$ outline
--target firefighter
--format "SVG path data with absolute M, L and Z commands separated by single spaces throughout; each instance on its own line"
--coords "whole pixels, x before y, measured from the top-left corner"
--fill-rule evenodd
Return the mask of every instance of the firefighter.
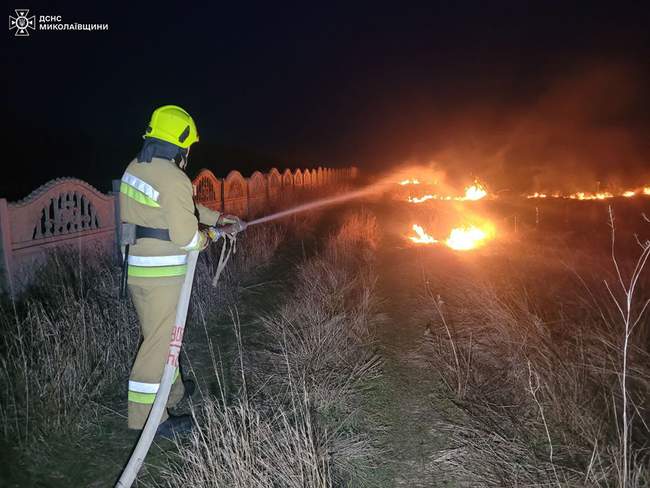
M 120 194 L 120 222 L 135 224 L 135 243 L 128 248 L 128 288 L 137 312 L 142 334 L 142 341 L 132 368 L 128 385 L 128 428 L 142 430 L 155 398 L 169 350 L 169 344 L 181 288 L 187 268 L 187 252 L 204 250 L 215 236 L 214 229 L 200 230 L 199 223 L 212 226 L 239 223 L 238 217 L 225 215 L 194 203 L 192 183 L 185 173 L 190 148 L 199 138 L 194 120 L 187 112 L 178 106 L 166 105 L 155 110 L 147 127 L 142 148 L 136 158 L 128 165 L 121 179 Z M 193 424 L 189 415 L 171 415 L 165 411 L 157 431 L 157 435 L 168 436 L 190 430 Z M 168 410 L 194 391 L 194 383 L 188 380 L 185 385 L 177 369 L 167 404 Z

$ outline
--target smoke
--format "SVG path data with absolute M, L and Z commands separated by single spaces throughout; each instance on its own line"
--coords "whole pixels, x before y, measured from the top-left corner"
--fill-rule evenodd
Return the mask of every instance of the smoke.
M 445 169 L 447 180 L 457 184 L 478 176 L 493 188 L 516 191 L 574 191 L 578 190 L 595 191 L 596 187 L 614 189 L 624 186 L 636 186 L 650 182 L 650 158 L 648 96 L 643 84 L 644 74 L 624 64 L 592 65 L 575 66 L 571 71 L 538 82 L 538 88 L 518 97 L 511 97 L 506 94 L 500 99 L 493 96 L 472 100 L 429 123 L 427 132 L 422 135 L 407 164 L 420 163 Z

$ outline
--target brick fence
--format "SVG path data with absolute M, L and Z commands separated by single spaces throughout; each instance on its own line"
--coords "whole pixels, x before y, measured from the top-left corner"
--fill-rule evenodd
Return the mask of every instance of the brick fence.
M 82 180 L 71 178 L 58 178 L 43 185 L 19 202 L 10 202 L 0 197 L 0 253 L 2 257 L 0 269 L 3 290 L 13 295 L 33 279 L 49 250 L 65 247 L 72 247 L 82 252 L 111 251 L 116 249 L 116 219 L 119 199 L 115 198 L 115 192 L 104 194 Z M 193 181 L 195 200 L 212 209 L 238 215 L 245 219 L 263 215 L 267 210 L 292 199 L 307 198 L 318 189 L 325 189 L 335 183 L 354 180 L 357 176 L 357 169 L 353 167 L 338 169 L 321 168 L 279 172 L 275 167 L 267 173 L 256 171 L 248 178 L 233 170 L 222 180 L 216 177 L 210 170 L 202 169 Z

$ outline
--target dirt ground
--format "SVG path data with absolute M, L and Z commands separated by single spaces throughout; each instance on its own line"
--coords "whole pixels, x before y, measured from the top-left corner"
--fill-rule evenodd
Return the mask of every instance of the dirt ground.
M 386 452 L 383 460 L 384 478 L 378 486 L 395 487 L 439 487 L 458 486 L 431 468 L 431 459 L 441 450 L 447 447 L 446 437 L 436 429 L 439 419 L 435 409 L 430 408 L 433 401 L 439 401 L 435 393 L 440 387 L 439 379 L 419 367 L 410 357 L 425 339 L 427 323 L 417 311 L 424 289 L 423 285 L 426 278 L 426 267 L 445 268 L 452 274 L 473 263 L 475 257 L 466 262 L 445 250 L 411 245 L 405 238 L 411 217 L 404 218 L 409 207 L 375 203 L 369 205 L 369 209 L 377 215 L 380 226 L 383 230 L 381 245 L 378 251 L 378 291 L 380 302 L 380 312 L 377 336 L 380 351 L 385 361 L 384 380 L 383 387 L 374 393 L 370 408 L 376 411 L 387 428 L 381 435 L 382 447 Z M 437 411 L 441 411 L 446 407 L 440 404 Z

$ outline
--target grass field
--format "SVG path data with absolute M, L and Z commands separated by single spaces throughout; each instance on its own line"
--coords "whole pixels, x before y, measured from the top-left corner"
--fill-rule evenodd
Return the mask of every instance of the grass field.
M 200 261 L 183 354 L 184 373 L 196 377 L 200 390 L 184 409 L 193 413 L 200 427 L 189 439 L 154 444 L 138 486 L 257 487 L 300 487 L 565 486 L 638 487 L 649 485 L 650 323 L 647 314 L 636 321 L 650 295 L 648 268 L 641 269 L 631 293 L 630 281 L 650 231 L 641 213 L 650 206 L 649 200 L 614 201 L 614 260 L 607 202 L 528 202 L 505 200 L 466 203 L 440 202 L 415 205 L 384 195 L 248 230 L 217 289 L 211 283 L 216 254 Z M 81 265 L 77 257 L 52 259 L 45 279 L 18 303 L 3 302 L 0 375 L 3 383 L 0 410 L 3 433 L 2 486 L 113 486 L 136 438 L 125 428 L 125 383 L 138 340 L 137 323 L 130 303 L 116 300 L 117 272 L 108 261 Z M 496 222 L 496 237 L 480 249 L 458 253 L 440 245 L 417 245 L 406 239 L 413 222 L 441 232 L 470 212 Z
M 641 202 L 618 201 L 613 204 L 616 264 L 612 258 L 612 238 L 607 202 L 571 202 L 568 209 L 545 206 L 541 224 L 536 226 L 534 202 L 469 202 L 462 207 L 444 202 L 421 206 L 394 202 L 382 219 L 396 223 L 402 215 L 403 225 L 393 226 L 392 245 L 384 245 L 381 255 L 385 292 L 392 295 L 387 313 L 392 325 L 384 329 L 386 347 L 394 358 L 400 376 L 423 378 L 406 393 L 405 408 L 412 410 L 410 422 L 424 427 L 420 449 L 397 467 L 399 486 L 445 486 L 445 482 L 465 486 L 646 486 L 648 482 L 648 410 L 650 406 L 650 318 L 640 315 L 650 296 L 650 282 L 647 268 L 634 278 L 636 258 L 646 259 L 650 226 L 641 213 L 648 208 L 648 199 Z M 482 248 L 459 253 L 438 245 L 413 245 L 404 239 L 410 223 L 420 222 L 431 228 L 446 228 L 467 213 L 487 216 L 497 224 L 497 238 Z M 635 280 L 634 292 L 624 293 L 615 266 L 619 266 L 623 285 L 631 291 L 630 281 Z M 411 434 L 400 448 L 414 447 Z M 623 406 L 623 381 L 628 405 Z M 627 466 L 622 460 L 624 447 L 627 452 Z M 520 215 L 517 229 L 512 215 Z M 624 417 L 630 427 L 623 433 Z

